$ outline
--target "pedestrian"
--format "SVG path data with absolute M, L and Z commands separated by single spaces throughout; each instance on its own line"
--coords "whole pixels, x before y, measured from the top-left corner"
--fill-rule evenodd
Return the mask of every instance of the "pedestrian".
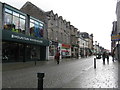
M 55 57 L 55 58 L 57 62 L 57 64 L 59 64 L 60 56 L 60 52 L 57 50 Z
M 79 54 L 77 52 L 76 54 L 76 58 L 78 59 L 79 58 Z
M 103 60 L 103 64 L 105 64 L 106 52 L 103 52 L 102 56 Z
M 114 57 L 115 55 L 114 50 L 111 55 L 112 55 L 112 60 L 114 63 Z
M 109 53 L 106 53 L 107 62 L 109 63 Z

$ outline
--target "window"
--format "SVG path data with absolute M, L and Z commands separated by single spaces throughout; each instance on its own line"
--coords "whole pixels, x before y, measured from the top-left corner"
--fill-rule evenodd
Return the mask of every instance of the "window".
M 15 29 L 19 29 L 19 17 L 15 16 L 13 16 L 13 24 L 15 25 Z
M 32 36 L 39 37 L 39 38 L 43 37 L 43 31 L 44 27 L 43 23 L 40 22 L 36 20 L 32 19 L 30 19 L 30 36 Z
M 55 51 L 56 49 L 55 45 L 50 45 L 49 50 L 49 54 L 50 56 L 54 56 L 55 55 Z
M 5 12 L 10 13 L 8 14 L 12 14 L 12 11 L 6 8 L 5 7 Z
M 4 29 L 10 30 L 12 27 L 11 23 L 12 25 L 12 15 L 8 13 L 5 13 L 5 18 L 4 25 Z
M 23 15 L 19 13 L 9 9 L 5 8 L 5 14 L 4 18 L 5 16 L 4 21 L 4 29 L 7 30 L 11 30 L 13 32 L 24 33 L 25 35 L 25 21 L 26 17 Z
M 33 36 L 34 36 L 34 23 L 30 22 L 30 35 Z
M 20 26 L 21 32 L 25 33 L 25 19 L 20 18 Z

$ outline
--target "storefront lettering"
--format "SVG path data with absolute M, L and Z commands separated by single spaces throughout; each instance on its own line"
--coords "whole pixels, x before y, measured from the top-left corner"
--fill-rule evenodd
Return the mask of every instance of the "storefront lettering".
M 43 41 L 38 40 L 34 39 L 30 39 L 30 41 L 38 42 L 39 43 L 43 43 Z
M 11 38 L 16 39 L 24 40 L 29 41 L 41 43 L 44 43 L 42 42 L 44 41 L 35 39 L 24 37 L 17 35 L 13 35 L 12 33 Z
M 13 35 L 12 33 L 11 38 L 13 38 L 23 40 L 29 40 L 29 38 L 18 36 L 20 35 Z

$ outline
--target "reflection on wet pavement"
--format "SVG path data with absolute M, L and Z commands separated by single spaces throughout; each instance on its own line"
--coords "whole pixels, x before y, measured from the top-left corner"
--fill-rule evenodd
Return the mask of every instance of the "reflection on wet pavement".
M 66 88 L 70 88 L 68 87 L 75 88 L 118 88 L 118 63 L 116 62 L 112 62 L 111 58 L 110 57 L 109 64 L 106 60 L 105 65 L 103 64 L 102 59 L 97 59 L 97 67 L 96 69 L 92 69 L 94 68 L 92 67 L 87 70 L 83 70 L 85 71 L 81 73 L 81 75 L 75 78 L 70 82 L 63 86 Z

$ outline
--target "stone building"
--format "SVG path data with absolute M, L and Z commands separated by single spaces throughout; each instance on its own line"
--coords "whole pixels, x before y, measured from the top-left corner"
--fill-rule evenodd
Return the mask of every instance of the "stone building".
M 85 55 L 88 56 L 93 54 L 93 34 L 90 35 L 86 32 L 80 32 L 81 37 L 85 39 L 87 43 L 87 44 L 85 48 Z
M 117 21 L 114 21 L 113 23 L 113 27 L 111 35 L 112 45 L 111 44 L 112 48 L 111 46 L 112 54 L 114 51 L 115 55 L 115 58 L 119 60 L 120 60 L 120 17 L 119 19 L 120 15 L 120 0 L 117 0 L 116 11 L 116 13 Z
M 72 25 L 70 27 L 71 31 L 70 29 L 71 38 L 70 36 L 71 42 L 71 56 L 74 57 L 78 57 L 79 50 L 78 39 L 77 32 L 79 30 Z
M 52 10 L 48 12 L 46 12 L 46 14 L 48 21 L 48 39 L 50 40 L 51 44 L 49 47 L 49 58 L 52 59 L 53 59 L 58 48 L 60 50 L 61 54 L 61 58 L 68 57 L 70 57 L 71 53 L 70 42 L 70 27 L 69 29 L 70 23 L 65 20 L 63 20 L 62 16 L 58 16 L 58 14 L 54 14 Z
M 52 10 L 48 12 L 46 12 L 47 20 L 48 22 L 47 23 L 48 23 L 48 28 L 47 28 L 47 31 L 48 31 L 48 38 L 50 42 L 50 46 L 49 46 L 49 59 L 54 59 L 54 56 L 55 56 L 56 50 L 58 48 L 58 41 L 60 41 L 60 39 L 59 39 L 59 35 L 58 36 L 59 28 L 58 28 L 58 15 L 56 14 L 55 16 Z M 58 39 L 59 39 L 59 40 Z

